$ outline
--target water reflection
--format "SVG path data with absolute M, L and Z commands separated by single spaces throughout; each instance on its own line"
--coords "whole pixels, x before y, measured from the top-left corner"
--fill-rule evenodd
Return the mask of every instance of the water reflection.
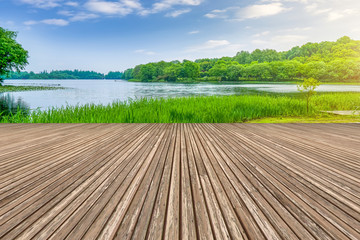
M 14 115 L 18 113 L 20 113 L 23 115 L 28 115 L 30 111 L 29 105 L 22 100 L 21 97 L 16 98 L 10 94 L 6 93 L 5 94 L 1 93 L 0 94 L 0 118 L 4 117 L 2 116 Z
M 14 92 L 10 94 L 16 99 L 20 97 L 24 101 L 29 105 L 31 109 L 38 109 L 45 110 L 52 107 L 59 107 L 69 105 L 73 106 L 78 105 L 82 105 L 90 103 L 107 105 L 115 101 L 124 101 L 130 98 L 133 99 L 145 97 L 176 97 L 189 96 L 230 95 L 237 95 L 253 93 L 257 93 L 264 90 L 267 94 L 278 93 L 296 93 L 297 89 L 296 84 L 265 84 L 233 83 L 211 84 L 206 83 L 192 84 L 166 83 L 153 83 L 131 82 L 120 80 L 25 80 L 5 80 L 4 84 L 23 86 L 23 85 L 44 86 L 60 86 L 64 88 L 59 90 L 18 92 Z M 360 85 L 355 86 L 347 85 L 327 85 L 323 84 L 316 90 L 319 92 L 360 92 Z

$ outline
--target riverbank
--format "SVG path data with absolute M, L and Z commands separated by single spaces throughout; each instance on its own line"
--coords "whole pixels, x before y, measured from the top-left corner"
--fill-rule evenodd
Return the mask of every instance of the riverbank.
M 311 102 L 310 112 L 306 112 L 306 103 L 299 93 L 291 96 L 283 95 L 259 95 L 221 96 L 210 96 L 170 98 L 166 99 L 162 98 L 155 99 L 151 98 L 145 98 L 120 102 L 115 102 L 106 106 L 102 105 L 88 104 L 80 106 L 69 106 L 44 110 L 33 111 L 28 115 L 18 113 L 12 116 L 4 116 L 0 122 L 39 123 L 225 123 L 250 122 L 261 119 L 268 119 L 268 122 L 277 122 L 273 120 L 278 118 L 278 122 L 296 122 L 299 118 L 303 121 L 308 121 L 311 119 L 324 118 L 324 113 L 320 111 L 353 110 L 360 107 L 360 93 L 324 93 L 314 96 Z M 327 122 L 337 122 L 340 116 L 334 116 L 326 115 Z M 360 122 L 360 117 L 354 116 L 349 121 Z
M 358 116 L 342 116 L 331 114 L 320 114 L 320 113 L 314 116 L 310 116 L 288 117 L 271 117 L 259 119 L 251 120 L 246 123 L 353 123 L 360 122 L 360 117 Z
M 0 86 L 0 93 L 11 92 L 31 91 L 37 91 L 50 90 L 65 89 L 62 87 L 52 87 L 34 86 L 18 86 L 6 85 L 4 86 Z
M 198 78 L 200 79 L 194 79 L 178 80 L 174 82 L 167 82 L 163 80 L 148 81 L 148 82 L 159 83 L 200 83 L 221 84 L 299 84 L 300 81 L 301 83 L 301 80 L 287 81 L 263 81 L 251 80 L 231 81 L 222 81 L 210 80 L 206 80 L 202 78 Z M 360 82 L 321 82 L 322 85 L 360 85 Z M 137 79 L 128 79 L 130 80 L 125 80 L 123 81 L 134 82 L 142 82 L 141 80 Z

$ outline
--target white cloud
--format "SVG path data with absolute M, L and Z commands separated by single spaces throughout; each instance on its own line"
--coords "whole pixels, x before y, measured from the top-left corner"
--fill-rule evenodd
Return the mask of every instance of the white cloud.
M 204 46 L 204 48 L 209 49 L 215 48 L 221 46 L 229 45 L 230 43 L 229 41 L 225 40 L 210 40 L 206 42 Z
M 81 12 L 76 12 L 72 11 L 62 10 L 63 11 L 58 11 L 58 14 L 61 15 L 69 17 L 69 21 L 73 22 L 78 21 L 82 21 L 90 19 L 94 19 L 99 17 L 99 15 L 91 13 Z
M 226 40 L 209 40 L 200 45 L 192 46 L 187 48 L 184 52 L 193 56 L 197 55 L 202 58 L 207 57 L 215 57 L 230 56 L 234 55 L 244 47 L 244 45 L 232 43 L 230 41 Z
M 270 34 L 270 31 L 266 31 L 253 35 L 253 37 L 258 37 L 265 36 Z
M 181 15 L 191 12 L 191 9 L 181 9 L 179 10 L 173 11 L 166 14 L 165 16 L 167 17 L 171 17 L 175 18 Z
M 73 7 L 76 7 L 80 5 L 76 2 L 73 1 L 69 1 L 65 3 L 65 5 Z
M 205 14 L 205 17 L 210 18 L 220 18 L 234 20 L 240 20 L 240 21 L 248 19 L 254 19 L 271 16 L 279 14 L 286 11 L 291 10 L 291 8 L 289 8 L 285 7 L 282 3 L 276 2 L 277 3 L 251 5 L 243 8 L 237 7 L 231 7 L 226 9 L 220 10 L 218 9 L 214 10 L 207 14 Z
M 65 26 L 69 24 L 69 22 L 63 19 L 46 19 L 41 21 L 42 23 L 50 25 Z
M 79 12 L 81 13 L 78 13 L 72 16 L 69 20 L 74 22 L 77 21 L 83 21 L 85 20 L 98 18 L 99 16 L 95 14 L 89 13 Z
M 140 15 L 146 16 L 146 15 L 158 13 L 163 11 L 170 10 L 174 8 L 174 6 L 197 6 L 201 4 L 204 0 L 161 0 L 161 1 L 154 3 L 151 8 L 147 9 L 144 9 L 139 12 Z M 176 10 L 178 11 L 173 11 L 172 13 L 174 13 L 182 10 Z M 165 15 L 171 16 L 171 13 L 171 12 Z
M 22 3 L 24 3 L 32 5 L 35 7 L 42 8 L 52 8 L 60 6 L 59 2 L 62 0 L 21 0 Z
M 265 36 L 259 39 L 255 39 L 250 41 L 254 48 L 259 48 L 263 49 L 267 48 L 280 50 L 280 51 L 284 50 L 288 50 L 295 46 L 299 46 L 305 44 L 309 39 L 310 41 L 309 37 L 301 33 L 301 35 L 291 34 L 283 34 L 272 36 Z
M 294 46 L 299 44 L 300 43 L 304 42 L 308 37 L 303 35 L 279 35 L 271 38 L 271 40 L 272 42 L 281 43 L 279 44 L 283 43 L 290 44 Z
M 165 16 L 170 17 L 177 17 L 183 14 L 187 13 L 192 10 L 188 8 L 182 9 L 177 9 L 174 7 L 182 7 L 197 6 L 201 4 L 204 0 L 160 0 L 151 5 L 149 8 L 144 8 L 140 0 L 86 0 L 84 4 L 82 5 L 77 1 L 73 0 L 18 0 L 23 3 L 30 4 L 33 6 L 40 8 L 69 7 L 78 7 L 83 6 L 86 10 L 95 13 L 103 14 L 108 15 L 114 15 L 125 16 L 134 13 L 145 16 L 151 14 L 167 11 Z M 88 18 L 94 18 L 93 14 L 92 16 Z
M 256 40 L 252 40 L 251 43 L 255 45 L 264 45 L 268 44 L 268 42 L 263 40 L 255 39 Z
M 345 17 L 358 14 L 360 12 L 359 10 L 351 9 L 344 9 L 346 10 L 338 11 L 332 11 L 328 14 L 327 19 L 329 21 L 335 21 Z
M 260 2 L 290 2 L 301 3 L 305 3 L 305 4 L 309 2 L 309 0 L 263 0 Z M 313 0 L 311 1 L 315 1 L 317 0 Z
M 276 15 L 285 11 L 286 11 L 291 9 L 284 7 L 283 3 L 270 3 L 272 4 L 254 5 L 250 6 L 240 9 L 237 13 L 237 18 L 242 20 L 247 19 L 251 19 L 264 17 Z
M 145 49 L 137 49 L 139 50 L 135 50 L 134 53 L 140 54 L 151 55 L 155 55 L 156 53 L 156 52 L 144 50 Z
M 313 29 L 313 27 L 293 27 L 295 28 L 283 29 L 282 29 L 277 32 L 301 32 L 308 31 Z
M 172 8 L 172 7 L 177 5 L 188 6 L 195 6 L 199 5 L 204 1 L 202 0 L 163 0 L 159 2 L 158 2 L 153 5 L 153 9 L 154 9 L 157 11 L 161 11 Z
M 24 22 L 24 24 L 28 26 L 37 24 L 41 24 L 41 23 L 49 25 L 63 26 L 67 26 L 69 23 L 69 21 L 62 19 L 47 19 L 39 21 L 34 21 L 32 20 Z
M 68 16 L 72 16 L 75 14 L 73 13 L 75 12 L 66 10 L 62 10 L 57 12 L 59 15 Z
M 123 16 L 127 15 L 131 13 L 135 10 L 138 9 L 138 10 L 143 8 L 142 7 L 138 0 L 122 0 L 115 2 L 106 1 L 98 0 L 89 0 L 85 5 L 86 8 L 90 11 L 95 12 L 112 15 L 119 15 Z
M 186 51 L 191 52 L 196 52 L 213 49 L 230 45 L 231 43 L 229 41 L 225 40 L 210 40 L 199 46 L 191 47 Z
M 39 22 L 32 20 L 28 20 L 30 21 L 25 21 L 24 24 L 28 26 L 34 25 L 39 23 Z
M 210 18 L 227 18 L 228 16 L 228 14 L 227 14 L 230 9 L 226 9 L 222 10 L 217 9 L 212 11 L 211 12 L 204 15 L 205 17 Z
M 200 33 L 200 31 L 198 30 L 193 30 L 195 31 L 191 31 L 187 33 L 191 35 Z
M 330 21 L 334 21 L 342 18 L 345 16 L 341 13 L 337 12 L 330 12 L 328 15 L 328 20 Z

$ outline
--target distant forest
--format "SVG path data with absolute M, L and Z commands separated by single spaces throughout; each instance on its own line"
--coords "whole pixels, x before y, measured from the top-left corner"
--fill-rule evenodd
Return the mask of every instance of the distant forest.
M 16 79 L 117 79 L 133 80 L 146 82 L 153 81 L 179 82 L 196 81 L 246 81 L 250 80 L 267 81 L 292 81 L 310 77 L 315 78 L 323 82 L 360 82 L 360 41 L 353 40 L 345 36 L 334 42 L 326 41 L 319 43 L 308 43 L 302 46 L 295 47 L 288 51 L 279 52 L 275 50 L 268 49 L 262 50 L 257 49 L 251 52 L 245 51 L 238 52 L 235 57 L 226 57 L 209 59 L 209 58 L 192 61 L 187 60 L 167 62 L 163 61 L 152 63 L 138 65 L 123 72 L 111 72 L 106 75 L 94 72 L 86 71 L 53 71 L 49 73 L 45 72 L 37 74 L 30 72 L 12 73 L 9 78 Z
M 73 70 L 75 71 L 68 70 L 65 70 L 61 71 L 54 71 L 48 72 L 44 71 L 39 73 L 29 72 L 11 72 L 7 78 L 8 79 L 122 79 L 123 77 L 123 73 L 121 72 L 110 72 L 106 75 L 92 71 L 87 71 Z
M 334 42 L 308 43 L 300 47 L 295 47 L 288 51 L 279 52 L 270 49 L 262 50 L 257 49 L 252 52 L 244 51 L 239 52 L 233 57 L 228 57 L 209 59 L 198 59 L 193 62 L 185 60 L 182 62 L 177 61 L 169 62 L 161 62 L 138 65 L 134 68 L 128 69 L 124 72 L 124 79 L 135 79 L 139 81 L 184 81 L 195 79 L 206 81 L 242 81 L 247 80 L 270 81 L 292 81 L 312 77 L 324 82 L 360 82 L 360 41 L 355 41 L 345 36 Z

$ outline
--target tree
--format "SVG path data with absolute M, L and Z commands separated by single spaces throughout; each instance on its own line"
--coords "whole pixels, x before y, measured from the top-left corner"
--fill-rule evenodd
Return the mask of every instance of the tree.
M 187 61 L 183 63 L 183 73 L 185 78 L 195 79 L 199 77 L 200 73 L 200 68 L 199 64 L 189 61 Z
M 139 75 L 138 79 L 144 82 L 152 81 L 156 75 L 156 70 L 155 66 L 151 63 L 143 65 L 140 68 Z
M 164 79 L 169 82 L 175 82 L 180 74 L 181 70 L 182 67 L 180 63 L 178 64 L 174 64 L 165 68 L 164 73 Z
M 269 63 L 263 63 L 253 62 L 245 68 L 245 72 L 247 77 L 253 78 L 256 80 L 266 80 L 271 77 L 270 73 L 271 69 L 270 68 Z
M 107 79 L 122 79 L 123 77 L 123 73 L 118 71 L 116 72 L 111 71 L 104 77 Z
M 217 78 L 221 81 L 226 80 L 227 75 L 228 71 L 227 64 L 224 60 L 219 60 L 209 71 L 209 75 L 215 77 L 219 77 Z
M 4 29 L 0 27 L 0 84 L 1 86 L 2 80 L 1 76 L 6 76 L 12 71 L 18 71 L 23 70 L 28 63 L 27 59 L 28 57 L 28 52 L 22 48 L 20 44 L 15 41 L 17 33 L 10 31 Z
M 298 86 L 297 87 L 299 92 L 304 93 L 306 98 L 307 104 L 307 114 L 309 111 L 309 105 L 311 97 L 315 94 L 316 94 L 315 90 L 320 84 L 321 83 L 317 80 L 313 78 L 306 78 L 308 79 L 304 79 L 302 83 L 298 84 Z
M 235 62 L 229 66 L 227 71 L 227 75 L 228 79 L 234 81 L 238 81 L 239 79 L 242 75 L 244 70 L 244 66 L 239 64 L 236 62 Z

